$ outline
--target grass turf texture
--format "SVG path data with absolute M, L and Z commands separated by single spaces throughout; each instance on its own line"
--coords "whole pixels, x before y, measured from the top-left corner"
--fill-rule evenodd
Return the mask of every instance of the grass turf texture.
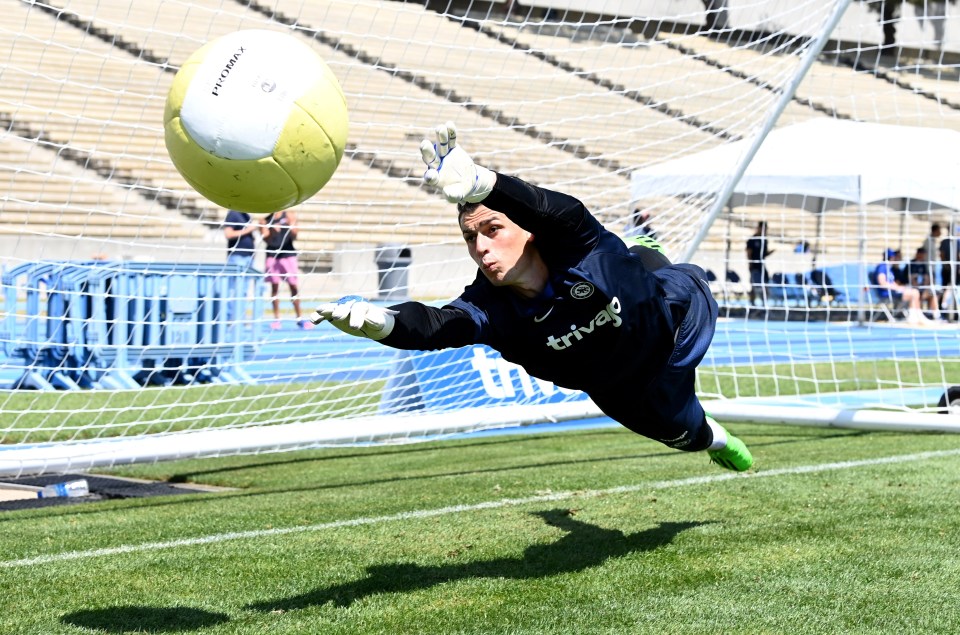
M 325 382 L 253 385 L 218 385 L 156 388 L 128 391 L 96 391 L 58 392 L 10 391 L 0 394 L 0 444 L 31 443 L 141 434 L 179 430 L 309 421 L 326 417 L 359 416 L 376 412 L 384 383 L 380 380 L 350 383 Z M 742 368 L 705 367 L 698 370 L 698 393 L 704 398 L 779 395 L 783 396 L 945 384 L 960 374 L 960 363 L 937 360 L 868 360 L 854 363 L 788 363 L 752 366 L 749 373 Z
M 375 413 L 381 396 L 383 381 L 347 384 L 332 382 L 299 383 L 292 385 L 269 384 L 261 385 L 218 385 L 153 388 L 140 390 L 55 392 L 11 391 L 0 396 L 0 443 L 6 444 L 43 442 L 143 434 L 182 430 L 307 421 L 326 416 L 354 416 Z
M 960 578 L 960 519 L 953 511 L 960 478 L 960 437 L 730 425 L 753 449 L 758 469 L 743 479 L 709 465 L 705 455 L 675 452 L 620 429 L 504 438 L 490 437 L 407 446 L 333 450 L 159 464 L 118 470 L 122 474 L 237 487 L 233 492 L 141 500 L 108 501 L 68 507 L 5 513 L 0 518 L 0 632 L 5 633 L 518 633 L 951 633 L 960 631 L 960 606 L 953 600 Z M 849 465 L 809 473 L 790 469 L 947 449 L 958 453 L 901 462 Z M 64 559 L 63 553 L 125 546 L 131 551 Z M 217 540 L 173 546 L 170 541 L 206 538 Z M 463 506 L 430 516 L 411 513 Z M 231 540 L 227 532 L 256 532 Z M 334 523 L 367 519 L 349 527 Z

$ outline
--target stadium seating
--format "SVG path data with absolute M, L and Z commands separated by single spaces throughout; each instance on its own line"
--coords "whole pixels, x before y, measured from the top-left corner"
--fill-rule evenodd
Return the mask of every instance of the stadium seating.
M 709 147 L 715 134 L 738 135 L 736 111 L 718 112 L 711 97 L 758 89 L 733 77 L 696 84 L 700 65 L 718 64 L 759 79 L 776 72 L 776 57 L 690 33 L 681 47 L 624 32 L 624 39 L 586 48 L 566 33 L 490 20 L 464 25 L 421 7 L 400 2 L 375 6 L 380 20 L 370 20 L 371 7 L 314 4 L 289 1 L 276 2 L 276 15 L 297 14 L 305 27 L 322 25 L 336 37 L 317 32 L 318 45 L 343 82 L 357 88 L 349 95 L 352 124 L 347 155 L 336 178 L 316 198 L 302 206 L 300 246 L 306 262 L 331 267 L 329 254 L 347 244 L 457 242 L 458 233 L 442 203 L 418 187 L 421 166 L 410 133 L 391 125 L 391 113 L 409 102 L 432 114 L 428 123 L 455 118 L 463 129 L 484 135 L 476 158 L 494 168 L 574 192 L 614 228 L 628 210 L 628 176 L 617 171 L 617 160 L 591 160 L 600 155 L 615 157 L 628 148 L 615 132 L 626 119 L 649 135 L 636 154 L 623 154 L 623 164 L 644 164 L 673 156 L 679 150 L 670 140 Z M 199 12 L 215 13 L 222 28 L 261 26 L 264 15 L 254 5 L 225 8 L 218 0 L 132 12 L 122 4 L 81 0 L 64 12 L 32 10 L 24 4 L 8 8 L 29 38 L 3 34 L 11 56 L 0 93 L 5 102 L 20 104 L 16 117 L 47 142 L 24 149 L 14 141 L 0 142 L 0 163 L 32 166 L 10 181 L 1 233 L 165 240 L 218 238 L 218 222 L 225 212 L 189 191 L 165 157 L 160 129 L 162 103 L 142 95 L 164 93 L 177 64 L 209 37 L 205 20 L 190 20 Z M 905 89 L 891 92 L 890 78 L 856 70 L 825 57 L 815 64 L 779 123 L 784 125 L 820 115 L 857 118 L 862 110 L 899 123 L 939 121 L 939 101 L 922 92 L 943 87 L 903 71 L 896 74 Z M 760 207 L 738 208 L 730 229 L 718 221 L 702 245 L 703 252 L 723 252 L 729 241 L 737 255 L 758 218 L 778 227 L 773 240 L 784 245 L 815 234 L 812 213 L 769 219 L 770 210 Z M 619 74 L 645 65 L 653 47 L 688 70 L 685 82 L 658 82 L 649 96 L 626 95 L 617 90 Z M 817 257 L 838 263 L 854 255 L 849 231 L 833 231 L 837 224 L 854 222 L 850 216 L 826 214 Z M 461 73 L 468 51 L 481 52 L 498 74 Z M 910 217 L 903 220 L 905 241 L 920 244 L 929 221 Z M 69 84 L 40 71 L 40 65 L 70 67 Z M 498 88 L 501 79 L 523 77 L 526 94 Z M 414 24 L 433 33 L 434 41 L 401 38 Z M 110 37 L 94 37 L 94 31 L 69 22 L 74 11 Z M 520 145 L 525 151 L 504 156 L 495 149 Z M 404 200 L 414 196 L 419 204 L 396 206 L 401 190 Z M 175 184 L 179 195 L 157 205 Z M 878 253 L 886 245 L 867 244 L 868 253 Z M 123 33 L 111 33 L 111 25 L 123 22 Z M 559 95 L 577 95 L 576 99 L 557 101 Z

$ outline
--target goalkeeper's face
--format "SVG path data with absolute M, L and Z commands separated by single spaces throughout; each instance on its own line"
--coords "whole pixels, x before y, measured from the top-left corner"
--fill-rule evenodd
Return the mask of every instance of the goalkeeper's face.
M 534 243 L 532 234 L 519 226 L 503 214 L 481 205 L 460 213 L 460 226 L 471 257 L 488 280 L 496 286 L 515 286 L 519 292 L 529 291 L 535 293 L 541 291 L 546 278 L 545 274 L 546 268 Z

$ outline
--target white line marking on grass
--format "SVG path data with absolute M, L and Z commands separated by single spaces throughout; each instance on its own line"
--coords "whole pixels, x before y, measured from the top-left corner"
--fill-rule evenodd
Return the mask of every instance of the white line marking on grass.
M 0 561 L 0 568 L 28 567 L 46 564 L 123 554 L 153 551 L 247 539 L 313 532 L 346 527 L 377 524 L 401 520 L 420 519 L 466 512 L 503 508 L 528 504 L 557 501 L 580 497 L 589 497 L 708 484 L 737 479 L 749 479 L 813 473 L 877 465 L 905 463 L 960 455 L 960 449 L 952 449 L 876 458 L 800 466 L 745 473 L 725 473 L 593 490 L 565 491 L 521 498 L 503 499 L 479 503 L 405 512 L 389 515 L 341 520 L 305 526 L 223 533 L 201 537 L 88 550 L 66 552 L 13 560 Z

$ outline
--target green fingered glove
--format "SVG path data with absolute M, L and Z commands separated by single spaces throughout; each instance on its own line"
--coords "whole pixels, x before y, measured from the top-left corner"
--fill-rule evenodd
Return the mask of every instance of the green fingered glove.
M 491 191 L 496 181 L 496 173 L 486 168 L 476 165 L 467 152 L 457 145 L 457 132 L 454 122 L 448 122 L 435 128 L 436 142 L 425 139 L 421 142 L 420 148 L 423 161 L 428 166 L 423 176 L 424 183 L 440 191 L 449 203 L 475 203 L 483 201 Z

